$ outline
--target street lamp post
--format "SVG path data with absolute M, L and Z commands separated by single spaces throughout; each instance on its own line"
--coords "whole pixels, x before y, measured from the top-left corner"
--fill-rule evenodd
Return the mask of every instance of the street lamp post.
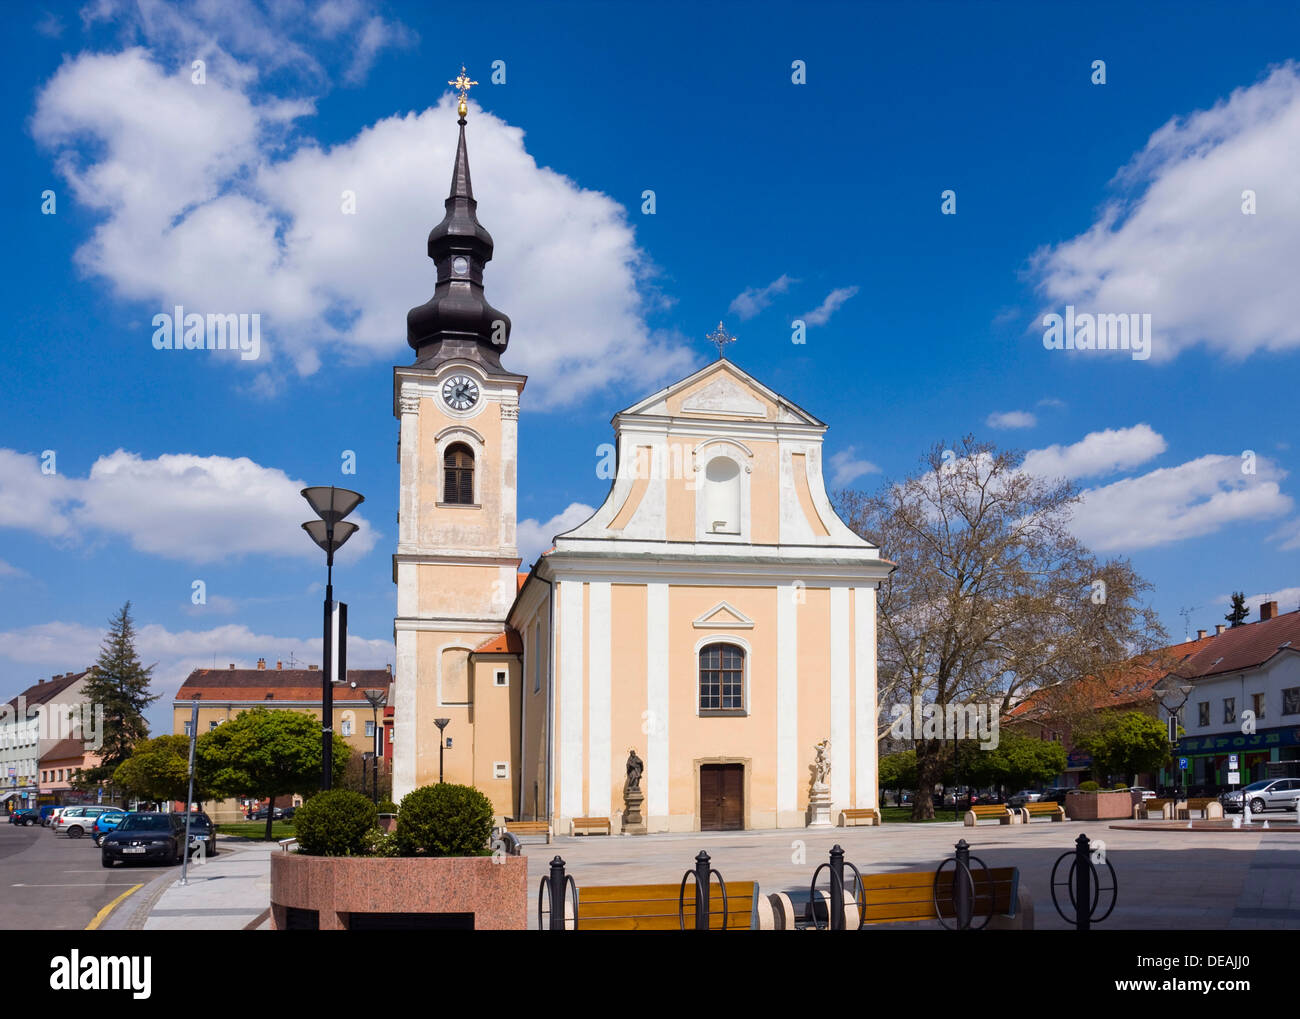
M 372 726 L 374 741 L 372 757 L 374 761 L 374 778 L 373 782 L 374 802 L 378 804 L 378 763 L 382 748 L 382 741 L 378 721 L 378 710 L 386 704 L 387 691 L 380 689 L 365 689 L 363 694 L 372 707 Z
M 332 486 L 318 486 L 304 489 L 300 492 L 320 519 L 303 523 L 302 527 L 327 556 L 327 585 L 324 604 L 324 624 L 322 684 L 322 791 L 328 791 L 332 785 L 332 728 L 333 700 L 332 679 L 333 663 L 331 659 L 333 610 L 332 569 L 334 553 L 357 531 L 357 525 L 344 520 L 364 499 L 361 494 Z M 346 635 L 340 634 L 341 644 Z
M 1168 686 L 1155 688 L 1153 692 L 1174 722 L 1177 726 L 1177 713 L 1183 708 L 1194 688 L 1191 684 L 1172 683 Z M 1175 789 L 1174 802 L 1178 803 L 1180 790 L 1184 777 L 1182 769 L 1178 769 L 1178 777 Z M 1172 709 L 1166 699 L 1174 697 L 1181 695 L 1176 705 Z M 1177 731 L 1173 730 L 1170 735 Z
M 434 720 L 439 732 L 439 784 L 443 783 L 443 752 L 445 748 L 445 741 L 444 732 L 445 728 L 451 720 L 447 718 L 438 718 Z

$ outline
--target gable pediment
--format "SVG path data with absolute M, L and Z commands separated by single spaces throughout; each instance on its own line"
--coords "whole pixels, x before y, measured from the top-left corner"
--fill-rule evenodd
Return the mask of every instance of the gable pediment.
M 726 602 L 722 601 L 693 621 L 693 627 L 701 629 L 751 629 L 755 626 L 753 620 Z
M 804 424 L 825 427 L 822 422 L 760 383 L 730 361 L 720 360 L 646 398 L 621 412 L 619 416 L 630 415 L 713 418 Z
M 686 396 L 682 404 L 682 412 L 687 413 L 702 413 L 732 416 L 766 418 L 768 407 L 728 377 L 722 376 Z

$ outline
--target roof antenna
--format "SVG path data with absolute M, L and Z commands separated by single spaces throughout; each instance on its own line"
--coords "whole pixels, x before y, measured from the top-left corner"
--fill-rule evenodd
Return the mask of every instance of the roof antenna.
M 1190 640 L 1190 615 L 1201 607 L 1197 606 L 1186 606 L 1179 609 L 1179 613 L 1182 617 L 1184 621 L 1184 641 Z

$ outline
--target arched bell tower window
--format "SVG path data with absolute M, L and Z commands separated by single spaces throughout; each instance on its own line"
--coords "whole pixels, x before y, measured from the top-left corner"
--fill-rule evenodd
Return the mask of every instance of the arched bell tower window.
M 468 446 L 462 443 L 456 443 L 447 448 L 444 455 L 444 495 L 443 502 L 447 504 L 474 505 L 474 454 Z

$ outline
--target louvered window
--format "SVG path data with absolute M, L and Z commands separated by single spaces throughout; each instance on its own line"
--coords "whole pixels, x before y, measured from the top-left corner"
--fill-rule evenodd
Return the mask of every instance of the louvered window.
M 474 459 L 472 451 L 463 444 L 457 444 L 448 448 L 444 458 L 445 476 L 444 503 L 474 505 Z

